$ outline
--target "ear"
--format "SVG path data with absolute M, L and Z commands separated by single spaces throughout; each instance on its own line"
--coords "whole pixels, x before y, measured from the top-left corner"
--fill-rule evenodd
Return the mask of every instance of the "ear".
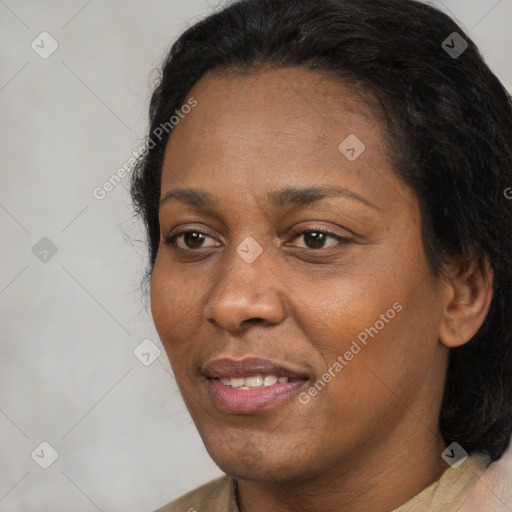
M 451 348 L 462 345 L 470 340 L 477 332 L 483 324 L 489 310 L 493 292 L 493 272 L 487 258 L 476 258 L 469 263 L 464 263 L 451 267 L 449 278 L 446 282 L 446 300 L 444 308 L 442 321 L 440 327 L 439 339 L 442 344 Z

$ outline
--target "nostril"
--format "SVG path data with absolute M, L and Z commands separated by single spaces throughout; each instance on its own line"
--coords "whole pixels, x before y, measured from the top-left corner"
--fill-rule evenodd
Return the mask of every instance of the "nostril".
M 260 323 L 264 321 L 264 319 L 259 317 L 255 317 L 243 321 L 242 324 L 251 323 Z
M 241 322 L 239 327 L 242 329 L 250 327 L 250 326 L 263 324 L 267 322 L 265 319 L 259 317 L 255 317 L 253 318 L 247 319 Z

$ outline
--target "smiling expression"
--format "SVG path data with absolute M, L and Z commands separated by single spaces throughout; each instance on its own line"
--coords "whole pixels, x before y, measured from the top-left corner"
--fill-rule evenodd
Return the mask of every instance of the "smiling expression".
M 152 315 L 186 405 L 211 456 L 224 472 L 254 480 L 300 479 L 342 467 L 351 467 L 376 453 L 389 458 L 397 446 L 436 436 L 448 351 L 437 341 L 442 312 L 440 283 L 430 273 L 423 249 L 418 199 L 392 169 L 383 130 L 368 104 L 348 86 L 317 73 L 298 68 L 264 69 L 247 74 L 215 72 L 203 77 L 189 93 L 199 104 L 174 128 L 167 145 L 162 172 L 160 218 L 161 238 L 151 281 Z M 297 397 L 316 383 L 350 347 L 359 334 L 372 326 L 397 302 L 404 307 L 305 405 Z M 352 133 L 364 144 L 365 150 L 352 161 L 338 146 Z M 250 263 L 241 250 L 260 253 Z

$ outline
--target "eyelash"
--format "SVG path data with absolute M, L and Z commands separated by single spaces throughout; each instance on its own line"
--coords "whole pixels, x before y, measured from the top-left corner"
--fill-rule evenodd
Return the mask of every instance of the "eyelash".
M 310 229 L 298 230 L 292 230 L 293 237 L 292 240 L 296 239 L 301 235 L 309 233 L 321 233 L 330 237 L 342 243 L 351 243 L 351 240 L 347 238 L 322 228 L 308 228 Z M 164 243 L 169 246 L 174 250 L 191 251 L 204 249 L 205 248 L 193 249 L 184 249 L 176 246 L 176 239 L 181 236 L 191 233 L 198 233 L 206 236 L 212 238 L 209 234 L 199 229 L 193 229 L 191 230 L 185 230 L 168 236 L 164 238 Z M 326 248 L 316 249 L 312 249 L 305 247 L 300 248 L 316 252 L 320 252 Z
M 340 242 L 344 243 L 348 243 L 351 241 L 347 238 L 322 228 L 308 228 L 310 229 L 296 230 L 292 230 L 293 238 L 294 239 L 305 233 L 321 233 L 330 237 Z M 315 250 L 314 248 L 309 250 Z

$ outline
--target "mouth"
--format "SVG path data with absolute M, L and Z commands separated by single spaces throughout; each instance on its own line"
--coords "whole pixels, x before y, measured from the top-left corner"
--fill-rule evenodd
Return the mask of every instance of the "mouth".
M 282 385 L 291 381 L 288 377 L 273 375 L 265 375 L 258 374 L 245 377 L 227 377 L 218 379 L 221 383 L 232 388 L 242 390 L 248 390 L 272 386 L 278 383 Z
M 212 402 L 215 406 L 225 412 L 243 414 L 252 413 L 267 410 L 275 407 L 298 393 L 308 380 L 308 376 L 303 370 L 293 369 L 285 365 L 262 359 L 254 358 L 249 358 L 238 360 L 224 358 L 215 360 L 205 365 L 203 369 L 207 391 Z

